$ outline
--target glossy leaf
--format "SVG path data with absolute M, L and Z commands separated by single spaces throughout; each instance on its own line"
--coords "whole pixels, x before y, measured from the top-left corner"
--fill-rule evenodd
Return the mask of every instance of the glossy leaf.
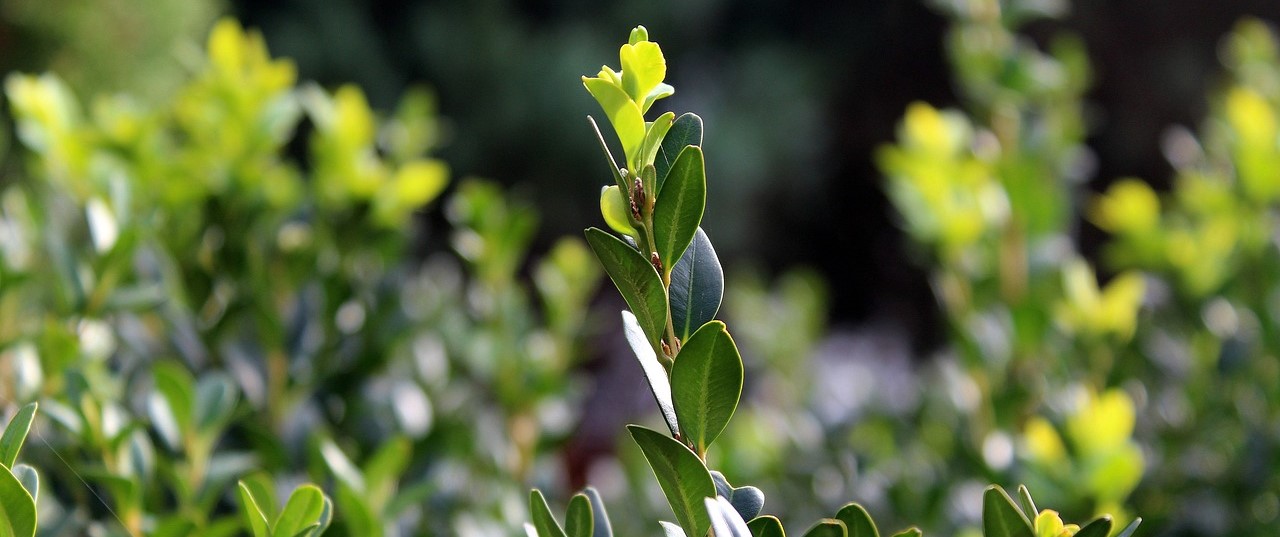
M 0 535 L 19 537 L 34 537 L 36 529 L 36 510 L 35 501 L 17 478 L 10 471 L 8 467 L 0 466 Z
M 597 228 L 588 228 L 585 233 L 588 243 L 633 313 L 653 348 L 657 349 L 667 322 L 667 299 L 661 279 L 647 258 L 617 237 Z
M 629 43 L 621 47 L 619 53 L 622 72 L 622 87 L 630 98 L 637 103 L 643 102 L 646 96 L 666 78 L 666 61 L 658 44 L 650 41 L 641 41 L 634 44 Z
M 743 365 L 737 348 L 722 322 L 712 321 L 707 323 L 689 338 L 676 357 L 671 378 L 673 401 L 684 439 L 692 444 L 697 452 L 702 455 L 723 430 L 736 410 L 743 387 Z
M 646 133 L 637 162 L 637 166 L 644 166 L 654 164 L 655 158 L 661 147 L 662 142 L 674 122 L 675 116 L 673 112 L 666 112 L 657 118 L 647 126 Z M 655 188 L 656 186 L 656 170 L 655 172 Z
M 703 138 L 703 123 L 700 117 L 692 113 L 686 113 L 677 117 L 663 139 L 654 161 L 658 185 L 658 191 L 660 195 L 672 165 L 687 146 L 701 146 Z
M 785 537 L 785 532 L 779 519 L 771 515 L 765 515 L 753 519 L 746 524 L 751 532 L 752 537 Z
M 628 430 L 644 455 L 655 475 L 680 525 L 688 536 L 704 536 L 710 526 L 710 519 L 703 503 L 704 498 L 716 496 L 715 486 L 708 471 L 699 458 L 682 443 L 661 433 L 636 425 L 628 425 Z
M 12 468 L 30 430 L 38 407 L 38 403 L 32 402 L 22 407 L 9 422 L 0 438 L 0 464 L 8 468 Z
M 872 518 L 866 510 L 860 505 L 856 503 L 849 503 L 840 509 L 835 517 L 842 521 L 846 526 L 849 537 L 879 537 L 878 530 Z
M 1113 522 L 1110 516 L 1105 515 L 1092 521 L 1081 528 L 1076 532 L 1074 537 L 1109 537 L 1113 526 Z
M 680 431 L 677 416 L 672 398 L 671 386 L 667 371 L 656 354 L 634 315 L 630 311 L 621 311 L 625 337 L 628 343 L 640 364 L 656 403 L 667 425 L 673 436 L 679 435 Z
M 613 537 L 613 534 L 609 518 L 603 502 L 598 492 L 595 488 L 588 486 L 584 491 L 590 501 L 593 514 L 593 537 Z
M 985 537 L 1034 537 L 1033 528 L 1029 520 L 1014 503 L 1007 493 L 997 485 L 992 485 L 985 490 L 983 500 L 983 525 Z
M 593 537 L 594 529 L 593 513 L 590 500 L 585 494 L 579 493 L 572 497 L 568 505 L 565 522 L 565 531 L 568 537 Z
M 705 167 L 701 149 L 695 146 L 689 146 L 682 151 L 673 166 L 657 198 L 653 216 L 655 248 L 668 274 L 672 270 L 691 243 L 701 223 L 706 203 L 706 190 Z
M 241 511 L 244 516 L 246 523 L 254 537 L 271 537 L 270 527 L 270 523 L 263 511 L 258 500 L 243 480 L 238 485 L 239 495 L 241 503 Z
M 274 526 L 272 537 L 294 537 L 307 530 L 321 519 L 326 510 L 326 504 L 328 500 L 320 489 L 316 486 L 307 484 L 300 486 L 293 491 Z
M 716 537 L 751 537 L 751 533 L 745 522 L 728 500 L 721 496 L 704 498 L 704 503 L 710 518 L 713 532 Z
M 600 200 L 600 209 L 604 220 L 610 228 L 617 232 L 634 237 L 638 235 L 636 229 L 631 225 L 629 201 L 617 185 L 610 185 L 602 188 Z
M 529 507 L 533 525 L 539 537 L 566 537 L 566 534 L 554 517 L 542 493 L 538 489 L 533 489 L 530 493 Z
M 692 242 L 671 271 L 669 289 L 671 317 L 676 335 L 683 341 L 701 326 L 714 319 L 721 305 L 724 289 L 724 276 L 718 257 L 705 233 L 700 228 L 697 229 Z
M 628 163 L 633 163 L 639 152 L 645 133 L 645 123 L 639 105 L 631 99 L 623 89 L 604 79 L 583 77 L 583 82 L 587 89 L 601 106 L 619 138 Z
M 847 537 L 847 531 L 843 522 L 835 519 L 822 519 L 804 533 L 804 537 Z

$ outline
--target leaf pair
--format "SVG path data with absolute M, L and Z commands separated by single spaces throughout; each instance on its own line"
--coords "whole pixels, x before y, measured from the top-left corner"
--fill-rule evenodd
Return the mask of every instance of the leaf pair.
M 332 521 L 333 509 L 331 500 L 315 485 L 305 484 L 296 488 L 290 496 L 283 509 L 276 515 L 276 503 L 271 482 L 267 479 L 249 479 L 238 482 L 242 511 L 253 537 L 316 537 L 322 534 Z
M 525 523 L 527 537 L 612 537 L 612 530 L 602 501 L 594 488 L 589 487 L 582 492 L 575 495 L 569 502 L 565 519 L 565 526 L 561 526 L 552 513 L 542 493 L 534 488 L 530 494 L 530 508 L 532 523 Z

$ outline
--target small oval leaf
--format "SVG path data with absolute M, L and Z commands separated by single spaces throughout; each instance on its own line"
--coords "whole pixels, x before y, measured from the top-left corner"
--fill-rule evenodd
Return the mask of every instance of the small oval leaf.
M 0 534 L 12 535 L 16 537 L 31 537 L 35 535 L 37 521 L 35 501 L 18 479 L 10 471 L 7 467 L 0 466 Z
M 542 493 L 537 488 L 530 491 L 530 498 L 529 502 L 532 521 L 539 537 L 566 537 L 566 534 L 554 517 Z
M 997 485 L 992 485 L 985 490 L 983 501 L 983 525 L 985 537 L 1034 537 L 1034 531 L 1029 520 L 1021 511 L 1005 491 Z
M 680 435 L 678 421 L 672 398 L 671 387 L 667 371 L 650 345 L 635 316 L 630 311 L 621 311 L 625 337 L 641 366 L 651 391 L 662 415 L 673 436 Z
M 590 500 L 585 494 L 579 493 L 572 497 L 568 505 L 565 523 L 565 531 L 568 537 L 593 537 L 594 527 L 593 512 Z
M 706 189 L 705 166 L 701 149 L 696 146 L 689 146 L 682 151 L 672 167 L 655 203 L 653 218 L 655 247 L 663 264 L 665 271 L 669 274 L 691 243 L 703 217 L 706 200 Z
M 669 288 L 671 317 L 676 334 L 681 340 L 685 340 L 698 328 L 715 318 L 722 302 L 724 287 L 724 275 L 717 255 L 705 232 L 700 228 L 695 231 L 694 239 L 671 271 Z
M 716 496 L 715 486 L 708 471 L 699 458 L 682 443 L 661 433 L 636 425 L 628 425 L 628 430 L 651 467 L 679 523 L 687 536 L 705 536 L 711 523 L 702 499 Z
M 839 510 L 835 517 L 845 523 L 849 537 L 879 537 L 878 530 L 873 520 L 867 511 L 860 505 L 856 503 L 849 503 Z
M 803 537 L 847 537 L 847 531 L 843 522 L 835 519 L 823 519 L 818 522 L 805 533 Z
M 598 492 L 595 488 L 588 486 L 584 491 L 590 501 L 593 512 L 593 537 L 613 537 L 613 534 L 609 518 L 604 504 Z
M 654 161 L 659 193 L 660 193 L 673 163 L 677 160 L 679 154 L 688 146 L 701 146 L 703 141 L 703 123 L 700 117 L 692 113 L 686 113 L 676 118 L 663 139 Z
M 751 532 L 752 537 L 785 537 L 785 532 L 779 519 L 771 515 L 767 515 L 754 518 L 747 523 L 748 527 Z
M 38 407 L 38 403 L 32 402 L 22 407 L 9 422 L 0 438 L 0 464 L 8 468 L 12 468 L 29 432 Z
M 657 350 L 667 321 L 667 299 L 661 278 L 645 256 L 613 235 L 597 228 L 588 228 L 585 233 L 588 243 L 633 313 L 653 348 Z
M 294 489 L 274 526 L 272 534 L 275 537 L 293 537 L 310 529 L 318 523 L 325 511 L 327 499 L 321 490 L 314 485 L 306 484 Z
M 737 407 L 743 387 L 743 365 L 737 348 L 722 322 L 712 321 L 707 323 L 689 338 L 676 357 L 672 370 L 671 385 L 676 414 L 684 437 L 702 455 L 728 423 Z

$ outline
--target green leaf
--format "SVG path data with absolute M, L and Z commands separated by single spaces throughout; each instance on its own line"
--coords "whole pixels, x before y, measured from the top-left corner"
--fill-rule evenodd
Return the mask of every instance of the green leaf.
M 849 503 L 839 510 L 835 517 L 845 523 L 849 537 L 879 537 L 878 530 L 872 518 L 866 510 L 860 505 L 856 503 Z
M 0 464 L 8 468 L 13 467 L 32 425 L 39 403 L 32 402 L 22 407 L 9 422 L 0 438 Z
M 1017 491 L 1020 507 L 1025 515 L 1029 518 L 1036 516 L 1039 512 L 1029 491 L 1025 485 L 1019 485 Z
M 531 519 L 539 537 L 566 537 L 565 533 L 553 516 L 542 493 L 537 488 L 530 491 L 530 500 L 529 500 Z
M 657 118 L 647 126 L 644 140 L 642 144 L 637 166 L 646 166 L 654 163 L 656 155 L 660 149 L 663 140 L 673 124 L 675 117 L 674 112 L 666 112 Z M 655 192 L 656 190 L 656 170 L 655 172 Z
M 656 403 L 662 416 L 673 436 L 679 435 L 680 431 L 677 417 L 672 398 L 670 381 L 666 369 L 663 365 L 647 339 L 635 316 L 630 311 L 621 311 L 625 337 L 628 343 L 640 364 Z
M 753 537 L 785 537 L 785 532 L 779 519 L 771 515 L 767 515 L 757 517 L 747 523 L 747 525 Z
M 764 505 L 765 498 L 763 493 L 759 488 L 748 485 L 734 489 L 729 499 L 730 503 L 744 520 L 753 519 L 759 514 Z
M 362 537 L 380 537 L 383 533 L 379 520 L 371 511 L 366 499 L 354 491 L 347 485 L 339 483 L 336 493 L 336 498 L 339 510 L 342 514 L 342 523 L 349 535 L 358 535 Z
M 676 357 L 672 370 L 672 390 L 676 413 L 685 440 L 691 442 L 697 453 L 702 454 L 723 430 L 736 410 L 743 387 L 743 366 L 737 347 L 721 321 L 712 321 L 707 323 L 690 337 Z
M 627 44 L 622 46 L 619 53 L 622 71 L 622 88 L 629 97 L 636 103 L 642 103 L 653 89 L 666 78 L 666 65 L 664 56 L 658 44 L 650 41 L 641 41 L 634 44 Z
M 6 466 L 0 466 L 0 536 L 7 537 L 34 537 L 36 529 L 36 508 L 35 501 L 22 484 Z
M 653 215 L 655 246 L 665 270 L 669 274 L 694 239 L 704 213 L 706 198 L 705 168 L 701 149 L 690 145 L 683 150 L 673 166 L 667 180 L 657 198 Z
M 645 256 L 618 238 L 598 228 L 588 228 L 585 233 L 588 243 L 633 313 L 656 354 L 667 320 L 667 299 L 661 278 Z
M 568 505 L 565 523 L 565 531 L 568 537 L 593 537 L 594 531 L 593 510 L 588 496 L 580 492 L 572 497 Z
M 716 537 L 751 537 L 751 533 L 745 522 L 728 500 L 721 496 L 704 498 L 704 503 L 711 520 L 713 532 Z
M 997 485 L 991 485 L 985 491 L 983 501 L 983 519 L 984 537 L 1034 537 L 1034 530 L 1029 520 L 1014 503 L 1007 493 Z
M 308 529 L 311 525 L 320 520 L 326 509 L 327 499 L 319 488 L 313 485 L 305 484 L 294 490 L 282 511 L 273 529 L 272 537 L 293 537 Z
M 638 233 L 631 223 L 631 214 L 629 201 L 617 185 L 610 185 L 602 188 L 600 200 L 600 208 L 603 218 L 608 226 L 616 232 L 635 237 Z
M 202 374 L 196 387 L 195 421 L 198 431 L 213 433 L 220 432 L 221 427 L 231 418 L 239 398 L 239 394 L 233 381 L 225 375 L 216 373 Z
M 659 83 L 649 93 L 641 104 L 641 109 L 642 113 L 646 113 L 651 108 L 652 104 L 658 100 L 671 96 L 675 92 L 674 87 L 664 83 Z
M 705 233 L 698 228 L 691 244 L 671 271 L 669 288 L 671 316 L 676 334 L 683 342 L 697 329 L 715 318 L 721 304 L 724 288 L 724 276 L 718 257 Z
M 639 105 L 631 99 L 623 89 L 604 79 L 583 77 L 583 82 L 587 89 L 601 106 L 618 136 L 629 164 L 635 162 L 645 135 L 645 123 Z
M 31 497 L 33 501 L 38 504 L 39 494 L 39 477 L 35 468 L 25 464 L 17 464 L 12 467 L 11 471 L 16 479 L 21 483 L 23 487 Z
M 159 362 L 152 367 L 156 392 L 152 394 L 149 400 L 149 411 L 153 424 L 160 435 L 173 451 L 182 450 L 185 436 L 192 432 L 195 413 L 195 381 L 187 371 L 180 366 L 170 362 Z
M 583 492 L 589 497 L 593 513 L 593 519 L 594 527 L 592 537 L 613 537 L 613 534 L 609 518 L 603 502 L 597 490 L 592 487 L 587 487 Z
M 703 124 L 700 117 L 692 113 L 685 113 L 675 120 L 663 139 L 654 161 L 658 185 L 658 192 L 661 193 L 671 167 L 686 146 L 701 146 L 703 138 Z
M 892 537 L 922 537 L 922 532 L 918 528 L 912 527 L 896 533 Z
M 1113 521 L 1109 515 L 1104 515 L 1090 522 L 1080 529 L 1075 535 L 1075 537 L 1109 537 L 1113 525 Z
M 1137 517 L 1119 533 L 1114 537 L 1131 537 L 1141 523 L 1143 518 Z
M 247 489 L 264 518 L 268 521 L 273 521 L 278 515 L 278 501 L 275 494 L 274 484 L 269 474 L 260 471 L 247 476 L 239 481 L 240 486 Z
M 704 498 L 716 496 L 715 486 L 708 471 L 700 459 L 681 442 L 655 431 L 636 425 L 627 425 L 628 430 L 638 445 L 653 471 L 680 525 L 688 536 L 705 536 L 712 523 L 703 503 Z
M 805 532 L 804 537 L 847 537 L 847 531 L 845 525 L 841 521 L 834 519 L 822 519 L 807 531 Z
M 246 523 L 254 537 L 271 537 L 270 529 L 270 523 L 259 504 L 259 502 L 244 481 L 239 481 L 238 486 L 242 513 L 245 517 Z

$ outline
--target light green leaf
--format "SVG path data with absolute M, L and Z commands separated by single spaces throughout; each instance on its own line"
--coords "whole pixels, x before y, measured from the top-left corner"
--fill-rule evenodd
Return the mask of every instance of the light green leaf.
M 672 167 L 667 180 L 657 198 L 653 217 L 655 241 L 655 247 L 663 264 L 664 269 L 669 275 L 694 238 L 704 213 L 706 200 L 705 168 L 701 149 L 690 145 L 683 150 Z
M 641 105 L 641 109 L 642 113 L 646 113 L 656 101 L 673 95 L 675 91 L 673 86 L 663 83 L 659 83 L 645 98 Z
M 530 491 L 530 498 L 529 502 L 532 521 L 539 537 L 566 537 L 565 533 L 553 516 L 542 493 L 537 488 Z
M 647 339 L 636 318 L 631 312 L 625 310 L 621 312 L 624 328 L 624 336 L 640 364 L 648 384 L 661 413 L 673 436 L 681 434 L 672 398 L 670 382 L 666 369 L 661 362 Z
M 39 494 L 39 477 L 35 468 L 25 464 L 16 464 L 10 469 L 14 476 L 21 484 L 31 497 L 33 501 L 38 504 Z
M 22 407 L 9 422 L 0 438 L 0 465 L 11 468 L 15 463 L 31 427 L 38 407 L 38 403 L 32 402 Z
M 669 289 L 671 316 L 676 335 L 683 341 L 687 339 L 695 330 L 714 319 L 721 305 L 724 289 L 724 276 L 718 257 L 705 233 L 699 228 L 695 233 L 692 243 L 672 269 Z
M 642 103 L 654 88 L 665 79 L 666 71 L 666 65 L 664 56 L 658 44 L 650 41 L 641 41 L 634 44 L 629 43 L 621 47 L 619 53 L 622 71 L 622 88 L 634 103 Z
M 856 503 L 849 503 L 839 510 L 835 517 L 845 523 L 849 537 L 879 537 L 878 530 L 872 518 L 866 510 L 860 505 Z
M 805 532 L 804 537 L 847 537 L 847 531 L 843 522 L 835 519 L 822 519 L 807 531 Z
M 605 506 L 597 490 L 592 487 L 588 487 L 583 491 L 589 498 L 593 512 L 593 525 L 594 525 L 592 537 L 613 537 L 611 525 Z
M 642 144 L 640 155 L 637 164 L 639 166 L 654 164 L 656 155 L 660 149 L 664 138 L 673 124 L 675 117 L 674 112 L 666 112 L 647 125 L 645 138 Z
M 294 490 L 282 511 L 273 529 L 272 537 L 293 537 L 304 531 L 321 519 L 326 509 L 327 500 L 321 490 L 313 485 L 305 484 Z
M 706 536 L 711 521 L 703 503 L 704 498 L 716 496 L 715 486 L 708 471 L 700 459 L 682 443 L 661 433 L 636 425 L 627 425 L 628 430 L 644 455 L 655 475 L 680 525 L 688 536 Z
M 655 351 L 660 348 L 659 342 L 665 329 L 668 309 L 666 295 L 661 278 L 645 256 L 618 238 L 598 228 L 588 228 L 585 233 L 588 243 L 633 313 Z
M 275 494 L 274 484 L 269 474 L 260 471 L 247 476 L 239 481 L 240 487 L 247 489 L 260 512 L 267 521 L 273 521 L 278 515 L 278 501 Z
M 785 537 L 785 532 L 779 519 L 771 515 L 766 515 L 757 517 L 748 522 L 747 526 L 751 532 L 752 537 Z
M 239 494 L 241 502 L 241 510 L 248 526 L 254 537 L 271 537 L 269 522 L 254 495 L 243 480 L 238 483 Z
M 686 146 L 701 146 L 703 138 L 703 123 L 700 117 L 692 113 L 684 113 L 676 119 L 664 137 L 654 160 L 658 185 L 658 192 L 661 193 L 671 167 Z
M 631 217 L 630 204 L 628 199 L 617 185 L 610 185 L 602 188 L 600 202 L 600 210 L 607 225 L 616 232 L 635 237 L 639 235 L 631 223 Z
M 594 531 L 593 513 L 591 503 L 587 495 L 580 493 L 572 497 L 568 505 L 565 523 L 565 531 L 568 537 L 593 537 Z
M 635 163 L 645 135 L 645 122 L 639 106 L 621 88 L 604 79 L 583 77 L 583 83 L 600 105 L 613 126 L 621 144 L 628 163 Z
M 358 535 L 362 537 L 380 537 L 384 533 L 377 517 L 371 511 L 365 499 L 354 491 L 347 485 L 339 483 L 336 494 L 339 510 L 342 514 L 341 522 L 346 529 L 349 535 Z
M 690 337 L 676 357 L 672 370 L 672 390 L 676 413 L 686 441 L 691 442 L 697 453 L 702 454 L 726 426 L 737 407 L 743 386 L 743 365 L 737 348 L 722 322 L 712 321 L 707 323 Z
M 36 529 L 36 508 L 34 499 L 6 466 L 0 466 L 0 536 L 7 537 L 34 537 Z
M 996 484 L 988 487 L 984 493 L 983 504 L 983 519 L 984 537 L 1034 537 L 1034 530 L 1027 516 L 1023 514 L 1006 492 Z
M 1113 524 L 1112 517 L 1105 515 L 1088 523 L 1077 532 L 1074 537 L 1109 537 Z

